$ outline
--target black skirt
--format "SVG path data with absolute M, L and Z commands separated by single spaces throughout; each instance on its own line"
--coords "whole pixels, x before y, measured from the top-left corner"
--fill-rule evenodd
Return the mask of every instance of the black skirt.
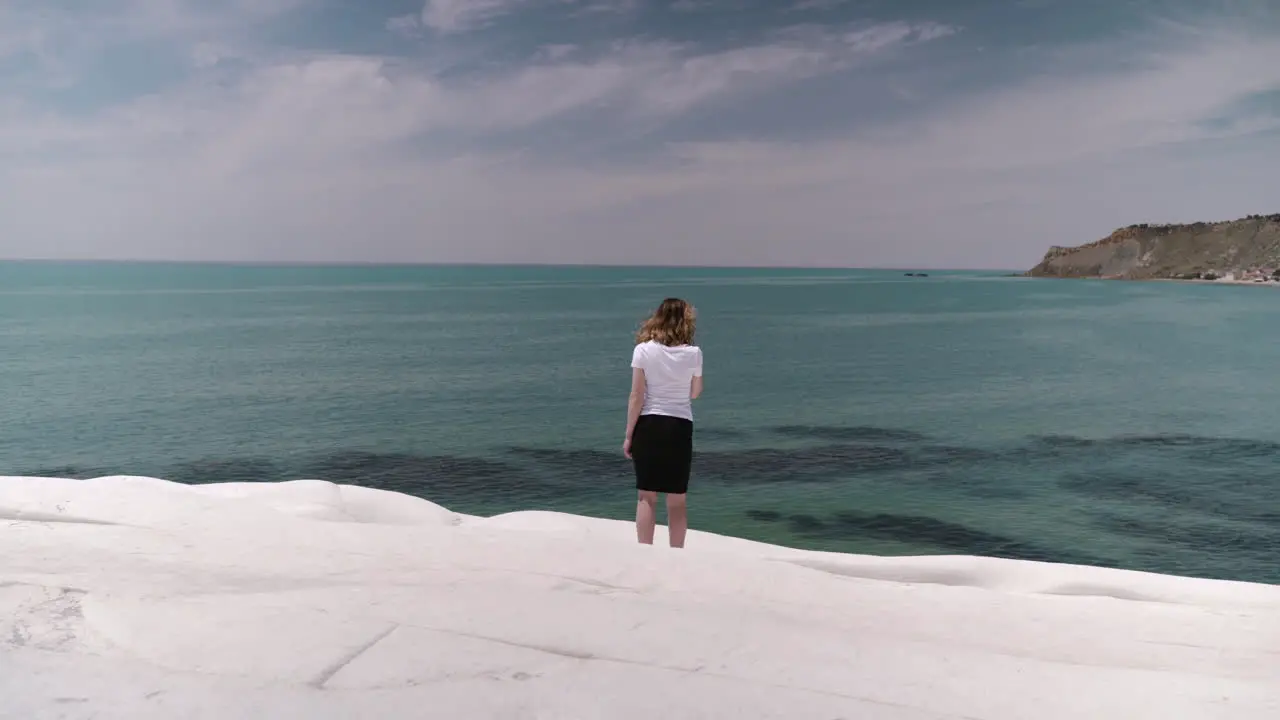
M 638 419 L 633 432 L 631 450 L 636 477 L 636 485 L 638 490 L 672 494 L 685 494 L 688 489 L 692 460 L 693 423 L 687 419 L 663 415 L 642 415 Z

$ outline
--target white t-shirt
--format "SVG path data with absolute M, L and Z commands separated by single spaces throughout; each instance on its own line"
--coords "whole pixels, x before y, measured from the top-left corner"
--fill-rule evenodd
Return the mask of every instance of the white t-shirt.
M 636 345 L 633 352 L 632 367 L 643 369 L 646 381 L 646 395 L 641 414 L 666 415 L 693 420 L 690 395 L 692 378 L 702 376 L 703 357 L 699 347 L 687 345 L 669 347 L 655 341 L 648 341 Z

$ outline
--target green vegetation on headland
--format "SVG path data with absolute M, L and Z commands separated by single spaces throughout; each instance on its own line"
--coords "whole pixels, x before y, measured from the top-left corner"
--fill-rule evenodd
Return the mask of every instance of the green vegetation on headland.
M 1077 247 L 1051 247 L 1040 263 L 1025 274 L 1032 277 L 1074 278 L 1210 280 L 1246 282 L 1280 282 L 1280 214 L 1255 215 L 1227 222 L 1155 225 L 1137 224 L 1120 229 L 1103 239 Z

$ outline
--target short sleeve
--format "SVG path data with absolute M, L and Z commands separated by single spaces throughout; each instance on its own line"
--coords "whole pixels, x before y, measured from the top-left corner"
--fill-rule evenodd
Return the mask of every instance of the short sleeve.
M 699 348 L 696 353 L 696 362 L 693 373 L 694 377 L 702 377 L 703 373 L 703 355 L 701 349 Z
M 643 344 L 637 344 L 633 351 L 631 365 L 632 368 L 637 368 L 644 369 L 644 357 Z

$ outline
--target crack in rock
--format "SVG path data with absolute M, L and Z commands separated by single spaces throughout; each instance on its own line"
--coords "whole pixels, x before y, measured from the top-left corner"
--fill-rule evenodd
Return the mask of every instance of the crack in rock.
M 339 658 L 333 663 L 321 670 L 308 684 L 320 690 L 339 672 L 394 632 L 400 625 L 393 624 L 364 643 Z

